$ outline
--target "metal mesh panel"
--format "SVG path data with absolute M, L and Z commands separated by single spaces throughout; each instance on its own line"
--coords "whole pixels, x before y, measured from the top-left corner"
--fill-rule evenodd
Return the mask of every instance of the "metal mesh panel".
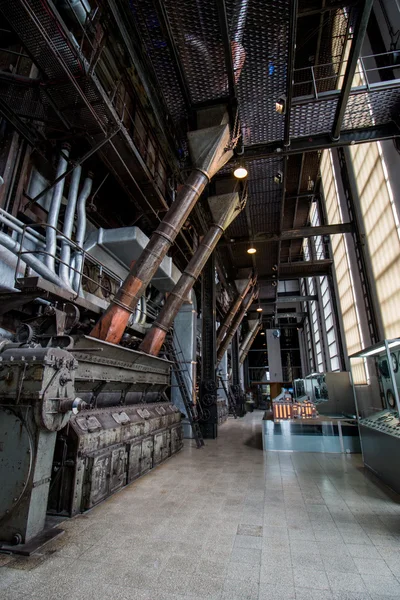
M 398 111 L 400 103 L 400 88 L 391 89 L 376 91 L 366 92 L 354 95 L 349 98 L 343 122 L 343 129 L 348 129 L 366 127 L 386 123 L 392 120 Z
M 56 57 L 57 52 L 61 55 L 63 60 L 76 78 L 84 74 L 84 69 L 71 42 L 55 18 L 47 3 L 39 0 L 26 0 L 22 2 L 4 0 L 0 0 L 0 9 L 12 24 L 13 28 L 19 37 L 24 40 L 25 45 L 43 72 L 50 78 L 65 78 L 65 71 Z M 24 8 L 25 2 L 29 7 L 31 12 Z M 27 25 L 28 19 L 30 21 L 29 32 Z M 45 33 L 46 39 L 41 32 Z
M 39 121 L 60 123 L 54 112 L 53 112 L 43 91 L 38 88 L 28 88 L 23 86 L 7 83 L 6 85 L 0 85 L 0 97 L 5 103 L 11 107 L 14 113 L 21 117 Z
M 312 101 L 308 103 L 300 104 L 293 106 L 291 118 L 291 138 L 300 137 L 328 132 L 332 129 L 337 102 L 337 98 L 320 101 Z
M 249 3 L 242 43 L 246 54 L 244 66 L 237 85 L 240 113 L 245 145 L 282 139 L 284 128 L 284 117 L 276 113 L 275 103 L 279 96 L 286 92 L 286 79 L 288 46 L 289 0 L 254 0 Z M 232 26 L 235 4 L 234 0 L 228 0 L 226 4 L 229 20 Z M 236 33 L 231 30 L 231 37 Z
M 187 0 L 181 3 L 174 0 L 164 0 L 165 5 L 174 39 L 177 46 L 188 84 L 192 101 L 198 103 L 227 95 L 227 75 L 225 67 L 224 52 L 217 11 L 217 3 L 213 0 Z
M 174 66 L 172 57 L 166 41 L 155 9 L 151 0 L 131 0 L 130 5 L 135 22 L 139 31 L 160 84 L 160 90 L 164 97 L 171 115 L 174 120 L 180 120 L 186 116 L 185 106 Z

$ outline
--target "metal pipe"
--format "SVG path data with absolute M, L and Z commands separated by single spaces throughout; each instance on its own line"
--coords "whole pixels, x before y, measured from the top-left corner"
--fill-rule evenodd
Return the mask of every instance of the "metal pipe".
M 57 247 L 56 230 L 58 223 L 59 214 L 63 193 L 65 178 L 63 178 L 55 185 L 47 222 L 49 226 L 46 231 L 46 250 L 45 263 L 51 271 L 55 272 L 55 259 Z M 70 146 L 63 146 L 63 151 L 60 157 L 57 169 L 56 178 L 63 176 L 67 169 L 68 165 L 68 161 Z
M 249 351 L 263 323 L 259 320 L 257 320 L 254 325 L 249 331 L 241 346 L 239 353 L 239 363 L 242 364 L 246 358 Z
M 242 307 L 235 317 L 233 321 L 230 329 L 226 335 L 219 348 L 217 352 L 217 365 L 218 365 L 226 351 L 243 319 L 256 294 L 256 290 L 253 289 L 243 303 Z
M 77 201 L 77 219 L 76 244 L 82 248 L 85 240 L 87 222 L 86 215 L 86 202 L 91 193 L 93 181 L 92 177 L 92 173 L 89 172 L 85 180 L 84 184 Z M 82 268 L 83 258 L 82 252 L 76 251 L 73 259 L 75 271 L 72 272 L 73 288 L 78 293 L 81 279 L 80 273 Z
M 51 269 L 32 254 L 24 247 L 20 243 L 4 233 L 0 231 L 0 244 L 15 254 L 23 253 L 20 259 L 24 262 L 36 272 L 47 280 L 62 288 L 72 292 L 71 288 L 64 283 Z
M 137 261 L 133 264 L 127 277 L 106 311 L 91 332 L 90 336 L 114 343 L 119 343 L 129 320 L 129 316 L 134 310 L 138 302 L 187 219 L 210 179 L 229 159 L 232 155 L 232 151 L 226 149 L 230 141 L 230 134 L 228 125 L 219 125 L 195 132 L 189 132 L 189 144 L 193 161 L 195 166 L 162 221 L 152 235 L 146 247 Z
M 287 69 L 287 86 L 286 109 L 284 131 L 284 146 L 290 146 L 290 134 L 291 114 L 292 100 L 293 96 L 294 78 L 296 43 L 297 22 L 298 4 L 298 0 L 292 0 L 291 3 L 290 17 L 289 38 L 288 66 Z
M 239 309 L 250 288 L 253 283 L 251 275 L 242 292 L 238 294 L 231 305 L 222 322 L 217 332 L 217 337 L 216 344 L 218 349 L 231 325 L 232 321 Z
M 211 209 L 215 221 L 202 240 L 180 278 L 168 297 L 161 311 L 152 327 L 145 337 L 139 348 L 142 352 L 157 356 L 172 325 L 175 318 L 183 304 L 187 299 L 195 283 L 225 230 L 230 224 L 240 211 L 240 202 L 238 193 L 234 193 L 218 196 L 209 199 Z M 214 212 L 216 208 L 219 212 Z
M 24 230 L 23 227 L 23 223 L 18 224 L 14 221 L 10 219 L 0 210 L 0 222 L 4 223 L 8 227 L 19 234 L 24 235 L 24 238 L 28 239 L 35 244 L 35 247 L 39 246 L 44 249 L 44 243 L 31 233 L 34 230 L 29 230 L 29 228 Z
M 62 280 L 69 286 L 70 258 L 71 260 L 71 249 L 69 241 L 71 239 L 78 194 L 82 168 L 78 165 L 74 170 L 72 176 L 69 190 L 68 201 L 64 219 L 63 232 L 65 238 L 62 238 L 61 243 L 61 259 L 59 269 L 59 274 Z

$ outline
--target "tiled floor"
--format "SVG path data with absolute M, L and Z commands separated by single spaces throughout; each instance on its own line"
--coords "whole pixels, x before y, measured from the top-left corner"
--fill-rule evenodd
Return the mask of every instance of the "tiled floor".
M 263 454 L 261 448 L 261 412 L 256 412 L 239 421 L 230 420 L 222 427 L 217 441 L 208 441 L 205 449 L 197 450 L 188 443 L 182 453 L 88 513 L 65 523 L 66 534 L 41 557 L 13 560 L 0 568 L 0 596 L 2 600 L 21 599 L 144 600 L 287 600 L 368 600 L 400 598 L 400 500 L 364 474 L 360 456 L 276 453 Z M 0 556 L 0 565 L 11 559 Z

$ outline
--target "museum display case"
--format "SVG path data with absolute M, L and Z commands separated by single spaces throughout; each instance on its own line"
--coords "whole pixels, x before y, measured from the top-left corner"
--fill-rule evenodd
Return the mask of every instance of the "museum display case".
M 400 488 L 400 468 L 397 462 L 390 459 L 394 456 L 399 455 L 400 449 L 399 391 L 400 387 L 400 338 L 380 342 L 354 354 L 350 358 L 352 373 L 354 395 L 358 419 L 364 464 L 388 485 L 399 492 Z

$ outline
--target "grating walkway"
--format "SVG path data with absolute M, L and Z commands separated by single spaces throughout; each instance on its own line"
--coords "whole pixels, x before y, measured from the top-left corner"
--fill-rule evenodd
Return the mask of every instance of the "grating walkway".
M 368 600 L 400 598 L 400 500 L 364 473 L 360 456 L 272 453 L 264 457 L 261 448 L 261 412 L 255 412 L 240 420 L 230 420 L 222 427 L 218 441 L 207 441 L 205 449 L 197 450 L 187 442 L 183 452 L 90 512 L 65 523 L 66 533 L 44 555 L 29 559 L 12 559 L 0 554 L 0 597 L 4 600 L 16 599 L 123 600 L 188 600 L 200 599 L 242 600 Z

